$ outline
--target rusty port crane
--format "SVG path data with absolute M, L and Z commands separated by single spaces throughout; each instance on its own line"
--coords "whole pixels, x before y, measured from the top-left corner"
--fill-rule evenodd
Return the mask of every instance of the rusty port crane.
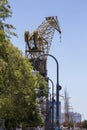
M 44 54 L 48 54 L 50 49 L 52 40 L 54 35 L 55 30 L 56 30 L 60 33 L 58 34 L 61 34 L 61 32 L 59 24 L 57 17 L 58 16 L 48 16 L 50 17 L 46 17 L 44 21 L 33 31 L 34 32 L 30 34 L 30 32 L 29 31 L 25 31 L 24 36 L 26 44 L 25 51 L 25 56 L 32 62 L 32 66 L 33 64 L 35 59 L 40 55 Z M 40 57 L 37 62 L 37 65 L 35 69 L 41 73 L 44 77 L 47 75 L 47 71 L 46 73 L 47 69 L 46 68 L 47 56 L 43 56 L 45 57 Z

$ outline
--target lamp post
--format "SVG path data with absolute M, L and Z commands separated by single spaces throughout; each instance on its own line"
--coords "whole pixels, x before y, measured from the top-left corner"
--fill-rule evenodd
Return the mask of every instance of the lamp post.
M 52 130 L 54 127 L 54 84 L 52 80 L 48 77 L 47 76 L 48 81 L 49 79 L 52 84 Z
M 38 79 L 37 83 L 38 83 L 40 80 L 45 79 L 50 81 L 52 85 L 52 124 L 51 127 L 52 127 L 52 130 L 53 130 L 54 127 L 54 84 L 53 81 L 49 77 L 41 77 L 40 79 Z M 36 86 L 37 84 L 35 85 Z M 43 91 L 43 90 L 40 90 Z M 50 95 L 51 95 L 51 94 Z M 51 98 L 50 99 L 51 99 Z M 50 100 L 51 101 L 51 100 Z M 51 103 L 51 102 L 50 102 Z
M 56 125 L 60 130 L 59 117 L 59 90 L 61 90 L 61 86 L 59 84 L 59 65 L 57 60 L 53 55 L 49 54 L 41 54 L 43 55 L 39 55 L 35 60 L 34 64 L 35 66 L 35 63 L 37 60 L 38 59 L 41 57 L 45 56 L 49 56 L 53 58 L 55 60 L 57 68 L 57 74 L 56 79 L 57 77 L 56 81 L 57 79 L 56 83 L 57 81 L 56 86 Z
M 49 106 L 49 102 L 51 102 L 51 93 L 49 93 L 47 92 L 47 96 L 49 94 L 49 100 L 48 100 L 48 97 L 43 98 L 41 100 L 40 99 L 38 103 L 39 103 L 39 108 L 38 109 L 40 110 L 40 112 L 43 117 L 44 120 L 44 123 L 45 123 L 45 130 L 49 130 L 51 126 L 51 107 Z M 46 90 L 45 89 L 40 90 L 40 89 L 35 89 L 36 92 L 36 94 L 40 93 L 40 92 L 45 92 L 46 93 Z M 46 103 L 44 104 L 44 103 Z M 45 104 L 46 104 L 46 105 Z M 45 106 L 44 106 L 45 105 Z

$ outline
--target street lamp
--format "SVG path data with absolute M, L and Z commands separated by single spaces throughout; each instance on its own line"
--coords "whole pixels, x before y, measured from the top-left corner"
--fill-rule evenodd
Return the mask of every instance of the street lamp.
M 47 96 L 49 94 L 50 98 L 48 99 L 48 96 L 44 98 L 41 98 L 41 100 L 39 100 L 38 109 L 39 109 L 39 111 L 40 111 L 41 115 L 43 118 L 44 119 L 44 123 L 45 123 L 45 130 L 49 130 L 49 128 L 51 127 L 51 106 L 49 106 L 49 104 L 51 102 L 51 93 L 48 93 L 48 91 L 47 91 Z M 40 90 L 40 89 L 37 89 L 37 88 L 35 90 L 36 91 L 36 94 L 40 93 L 40 92 L 45 92 L 46 93 L 46 90 L 45 89 Z M 39 98 L 40 99 L 40 97 Z M 38 97 L 37 98 L 38 98 Z M 48 107 L 47 107 L 48 106 Z M 47 123 L 48 122 L 48 123 Z
M 57 60 L 53 55 L 49 54 L 44 54 L 40 55 L 35 59 L 34 64 L 34 66 L 36 61 L 38 61 L 36 60 L 43 56 L 48 56 L 52 57 L 55 61 L 57 66 L 57 78 L 56 76 L 57 80 L 56 83 L 57 81 L 56 86 L 56 124 L 59 129 L 60 129 L 59 118 L 59 90 L 61 90 L 61 86 L 59 84 L 59 65 Z
M 54 127 L 54 84 L 52 80 L 48 77 L 47 76 L 48 81 L 49 79 L 52 84 L 52 130 Z
M 48 81 L 49 80 L 52 84 L 52 130 L 54 127 L 54 84 L 52 80 L 48 77 L 41 77 L 41 78 L 37 80 L 37 84 L 40 80 L 45 79 Z M 35 87 L 37 85 L 36 83 Z M 41 91 L 43 91 L 42 89 Z M 51 102 L 50 101 L 50 103 L 51 103 Z

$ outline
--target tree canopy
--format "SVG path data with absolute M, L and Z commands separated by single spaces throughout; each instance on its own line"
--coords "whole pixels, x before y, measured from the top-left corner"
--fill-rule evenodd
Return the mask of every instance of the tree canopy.
M 36 112 L 34 111 L 36 108 L 35 99 L 34 84 L 35 80 L 33 76 L 32 75 L 32 67 L 28 60 L 23 56 L 21 52 L 10 43 L 6 42 L 2 42 L 4 43 L 0 44 L 0 118 L 3 118 L 7 120 L 13 120 L 15 123 L 13 124 L 16 125 L 18 124 L 14 124 L 17 123 L 24 121 L 22 120 L 26 120 L 29 122 L 27 123 L 31 122 L 31 117 L 32 119 L 35 113 L 36 115 Z M 30 116 L 30 117 L 27 116 L 31 115 Z M 29 120 L 30 118 L 30 121 Z
M 17 34 L 13 32 L 12 33 L 12 29 L 17 29 L 11 24 L 5 23 L 5 20 L 10 17 L 12 16 L 12 12 L 11 7 L 8 1 L 9 0 L 0 0 L 0 41 L 6 40 L 10 40 L 10 36 L 12 35 L 17 36 Z
M 35 86 L 36 88 L 35 83 L 41 76 L 39 73 L 37 76 L 33 76 L 32 73 L 33 68 L 30 62 L 29 61 L 18 48 L 14 47 L 12 43 L 10 41 L 10 35 L 17 35 L 13 32 L 11 32 L 11 29 L 15 29 L 14 26 L 9 24 L 5 23 L 5 21 L 7 18 L 12 16 L 12 11 L 10 6 L 8 0 L 0 0 L 0 119 L 5 119 L 5 122 L 6 128 L 13 127 L 17 127 L 21 122 L 23 126 L 35 126 L 43 122 L 40 115 L 37 109 L 38 103 L 37 105 L 36 99 Z M 37 88 L 41 89 L 45 87 L 46 88 L 47 86 L 44 80 L 37 84 L 40 86 Z M 41 96 L 44 96 L 46 94 L 41 94 Z
M 21 51 L 20 51 L 16 48 L 9 42 L 2 42 L 0 45 L 0 118 L 5 119 L 6 125 L 8 127 L 12 126 L 14 127 L 20 124 L 21 122 L 23 125 L 34 126 L 38 124 L 39 122 L 39 125 L 42 121 L 38 111 L 37 108 L 38 105 L 36 101 L 36 94 L 34 89 L 37 87 L 38 88 L 42 90 L 43 88 L 46 89 L 47 85 L 45 81 L 46 80 L 39 81 L 41 82 L 37 84 L 40 86 L 35 86 L 35 84 L 41 76 L 38 73 L 38 76 L 33 76 L 32 73 L 32 68 L 31 64 L 28 59 L 24 57 Z M 39 95 L 41 96 L 45 96 L 45 93 L 43 93 Z

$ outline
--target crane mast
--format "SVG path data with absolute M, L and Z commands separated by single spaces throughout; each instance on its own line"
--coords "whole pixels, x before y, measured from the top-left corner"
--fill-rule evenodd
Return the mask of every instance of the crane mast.
M 32 62 L 32 66 L 33 64 L 35 59 L 40 55 L 44 54 L 48 54 L 50 49 L 52 40 L 54 35 L 55 30 L 57 30 L 61 35 L 61 32 L 57 17 L 58 16 L 48 16 L 50 17 L 46 17 L 44 21 L 33 31 L 34 32 L 30 34 L 29 31 L 25 31 L 25 34 L 24 35 L 26 44 L 25 51 L 25 56 Z M 47 56 L 43 56 L 45 57 L 40 57 L 37 62 L 36 70 L 37 70 L 44 76 L 46 76 L 46 66 Z

